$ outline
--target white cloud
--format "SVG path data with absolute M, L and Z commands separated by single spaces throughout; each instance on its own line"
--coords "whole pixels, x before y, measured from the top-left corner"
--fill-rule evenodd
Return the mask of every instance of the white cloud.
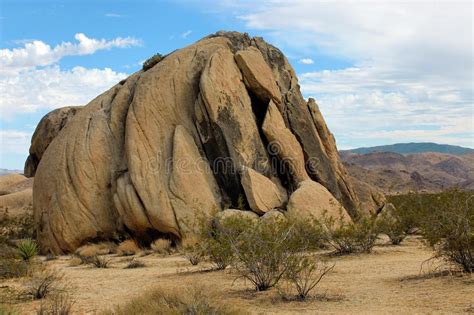
M 6 77 L 0 77 L 0 91 L 2 91 L 2 96 L 0 99 L 0 110 L 3 119 L 9 119 L 21 113 L 34 112 L 42 108 L 52 109 L 70 105 L 85 105 L 95 97 L 109 88 L 127 76 L 127 74 L 116 72 L 108 68 L 102 69 L 89 69 L 81 67 L 76 67 L 68 71 L 63 71 L 56 65 L 38 69 L 21 72 L 17 74 Z
M 366 144 L 417 140 L 446 142 L 474 147 L 473 55 L 472 2 L 424 1 L 395 1 L 365 2 L 296 0 L 290 1 L 264 0 L 256 7 L 247 6 L 245 2 L 240 6 L 232 5 L 232 9 L 248 28 L 266 33 L 266 39 L 290 53 L 302 55 L 314 52 L 351 61 L 352 67 L 340 70 L 309 73 L 300 76 L 303 93 L 307 96 L 315 96 L 330 126 L 342 147 L 352 147 Z
M 31 134 L 27 132 L 16 130 L 0 130 L 0 146 L 2 154 L 6 153 L 11 154 L 25 154 L 25 152 L 28 152 L 30 144 Z
M 52 48 L 51 46 L 41 41 L 37 40 L 31 42 L 25 43 L 23 48 L 5 49 L 0 49 L 0 75 L 10 75 L 40 66 L 47 66 L 55 63 L 65 56 L 82 55 L 89 55 L 94 53 L 99 50 L 107 50 L 116 47 L 122 48 L 140 45 L 140 40 L 132 37 L 123 38 L 119 37 L 111 40 L 88 38 L 84 33 L 76 33 L 75 38 L 79 43 L 64 42 Z
M 192 30 L 189 30 L 181 34 L 182 39 L 183 38 L 187 38 L 192 32 Z
M 308 65 L 310 64 L 314 64 L 314 61 L 310 58 L 303 58 L 298 61 L 299 63 Z

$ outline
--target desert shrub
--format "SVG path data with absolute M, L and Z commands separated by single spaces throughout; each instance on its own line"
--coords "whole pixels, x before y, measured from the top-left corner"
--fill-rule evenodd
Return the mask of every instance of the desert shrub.
M 471 193 L 452 190 L 436 194 L 424 196 L 427 211 L 421 226 L 422 235 L 430 246 L 436 250 L 438 256 L 463 268 L 463 270 L 470 273 L 474 272 L 474 195 Z
M 229 217 L 217 221 L 215 220 L 207 220 L 202 223 L 200 237 L 200 248 L 202 251 L 202 255 L 213 264 L 215 269 L 222 270 L 232 263 L 235 257 L 231 240 L 235 240 L 241 233 L 249 228 L 253 223 L 250 219 L 234 217 Z
M 422 225 L 424 218 L 428 211 L 427 207 L 427 203 L 425 199 L 423 194 L 412 192 L 406 194 L 396 195 L 386 197 L 389 203 L 393 204 L 394 208 L 392 212 L 399 222 L 400 226 L 397 228 L 403 229 L 404 234 L 410 234 Z
M 43 299 L 51 293 L 60 290 L 60 283 L 63 278 L 63 274 L 56 270 L 48 269 L 41 269 L 33 271 L 31 278 L 27 284 L 26 294 L 30 296 L 35 299 Z
M 59 294 L 54 294 L 50 300 L 46 302 L 42 301 L 39 308 L 36 312 L 37 315 L 67 315 L 72 314 L 72 309 L 75 302 L 70 296 L 69 294 L 65 293 L 57 293 Z
M 117 249 L 117 253 L 120 255 L 125 256 L 129 256 L 137 254 L 140 250 L 140 249 L 134 240 L 125 240 L 124 242 L 120 243 Z
M 95 256 L 87 258 L 86 259 L 87 263 L 88 263 L 97 268 L 109 268 L 109 265 L 111 260 L 106 257 L 102 256 Z
M 29 267 L 28 263 L 22 260 L 18 260 L 13 258 L 0 258 L 0 279 L 4 279 L 15 278 L 23 277 L 27 275 L 29 270 Z
M 362 217 L 356 222 L 347 222 L 341 218 L 336 220 L 332 218 L 325 218 L 325 223 L 328 243 L 334 248 L 337 254 L 341 255 L 353 253 L 370 253 L 377 239 L 378 234 L 378 229 L 374 219 L 369 217 Z
M 125 267 L 125 269 L 132 269 L 141 268 L 145 267 L 145 264 L 142 262 L 138 260 L 132 259 L 132 260 L 128 262 L 128 263 Z
M 6 243 L 11 240 L 31 238 L 34 238 L 35 234 L 35 228 L 32 211 L 32 207 L 28 206 L 23 214 L 15 216 L 11 216 L 7 213 L 3 214 L 0 219 L 0 243 Z
M 313 289 L 317 286 L 322 279 L 326 275 L 334 268 L 335 264 L 329 265 L 314 258 L 315 257 L 300 256 L 293 259 L 286 273 L 286 278 L 294 287 L 297 293 L 296 298 L 299 300 L 305 300 Z
M 402 220 L 398 213 L 396 209 L 392 209 L 392 211 L 388 212 L 383 212 L 377 219 L 376 223 L 380 232 L 386 234 L 389 238 L 392 245 L 398 245 L 405 239 L 406 235 L 406 228 L 402 221 Z
M 35 240 L 30 239 L 27 239 L 20 241 L 17 245 L 18 256 L 25 261 L 29 261 L 32 258 L 37 255 L 39 249 L 37 244 Z
M 156 239 L 151 245 L 151 249 L 155 252 L 161 254 L 171 254 L 172 250 L 172 246 L 171 248 L 172 243 L 171 240 L 167 239 Z
M 161 289 L 157 289 L 150 291 L 122 306 L 119 306 L 112 310 L 104 313 L 105 314 L 123 315 L 134 314 L 152 315 L 157 314 L 181 314 L 204 315 L 211 314 L 215 315 L 238 314 L 229 307 L 221 303 L 218 298 L 208 296 L 209 290 L 201 288 L 191 288 L 189 289 L 167 289 L 167 291 Z
M 316 250 L 326 248 L 326 234 L 325 230 L 323 226 L 319 221 L 314 218 L 308 219 L 304 219 L 292 217 L 289 217 L 287 223 L 281 221 L 280 224 L 286 224 L 289 230 L 291 226 L 292 241 L 297 244 L 302 251 L 307 250 Z
M 305 249 L 306 243 L 302 243 L 300 237 L 296 237 L 292 225 L 285 221 L 277 222 L 263 222 L 247 224 L 245 229 L 237 235 L 226 235 L 228 243 L 230 243 L 232 252 L 236 259 L 234 265 L 239 276 L 251 282 L 257 291 L 264 291 L 276 285 L 281 279 L 287 271 L 296 256 Z

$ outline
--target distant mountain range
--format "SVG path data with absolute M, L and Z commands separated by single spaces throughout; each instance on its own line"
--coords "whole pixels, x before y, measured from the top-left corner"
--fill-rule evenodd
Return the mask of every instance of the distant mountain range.
M 0 176 L 11 174 L 18 173 L 23 173 L 23 170 L 12 170 L 1 168 L 0 169 Z
M 400 143 L 389 145 L 378 146 L 370 147 L 365 147 L 347 150 L 341 150 L 341 152 L 347 152 L 359 154 L 364 154 L 376 152 L 391 152 L 401 154 L 428 153 L 426 152 L 444 153 L 457 155 L 462 154 L 470 153 L 474 152 L 474 149 L 458 146 L 442 144 L 432 143 Z
M 365 154 L 357 154 L 350 151 L 344 151 L 340 152 L 341 158 L 347 170 L 351 176 L 368 183 L 378 188 L 385 194 L 391 194 L 406 193 L 410 191 L 429 192 L 436 192 L 455 187 L 465 190 L 474 190 L 474 149 L 470 153 L 460 154 L 452 154 L 433 152 L 427 152 L 411 154 L 403 154 L 391 152 L 372 152 Z

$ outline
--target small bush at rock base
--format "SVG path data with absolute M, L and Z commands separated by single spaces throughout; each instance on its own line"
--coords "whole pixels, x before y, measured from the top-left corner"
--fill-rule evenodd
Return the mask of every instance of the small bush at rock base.
M 37 255 L 38 251 L 38 247 L 37 242 L 31 239 L 27 239 L 19 242 L 17 246 L 17 249 L 19 257 L 25 261 L 29 261 L 32 258 Z

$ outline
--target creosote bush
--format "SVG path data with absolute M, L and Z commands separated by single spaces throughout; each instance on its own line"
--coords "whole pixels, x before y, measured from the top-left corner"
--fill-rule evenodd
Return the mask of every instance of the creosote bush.
M 402 213 L 410 213 L 410 222 L 415 227 L 419 228 L 422 235 L 426 241 L 427 245 L 434 249 L 436 253 L 435 257 L 444 259 L 448 262 L 453 263 L 461 268 L 466 272 L 472 273 L 474 270 L 474 192 L 463 192 L 456 189 L 434 194 L 412 194 L 394 196 L 388 199 L 394 204 L 397 209 L 401 209 Z
M 308 297 L 310 293 L 319 283 L 323 278 L 326 275 L 335 267 L 335 264 L 330 265 L 319 261 L 313 257 L 300 256 L 293 260 L 293 262 L 288 269 L 286 276 L 287 280 L 295 287 L 297 293 L 296 298 L 299 300 L 304 300 Z
M 324 220 L 326 228 L 327 236 L 326 238 L 328 242 L 335 250 L 337 255 L 341 255 L 355 253 L 369 253 L 371 252 L 379 233 L 375 219 L 368 217 L 362 217 L 356 222 L 347 222 L 341 218 L 337 220 L 335 219 L 326 217 Z
M 203 229 L 201 242 L 204 255 L 208 257 L 218 268 L 222 269 L 232 264 L 239 277 L 251 282 L 256 291 L 264 291 L 275 286 L 284 276 L 292 270 L 293 274 L 299 273 L 295 269 L 303 270 L 312 266 L 299 261 L 304 257 L 303 253 L 307 251 L 321 246 L 323 235 L 321 226 L 315 222 L 306 222 L 299 220 L 255 220 L 243 217 L 228 217 L 213 222 Z
M 379 216 L 376 223 L 378 227 L 380 233 L 386 234 L 389 238 L 392 245 L 398 245 L 405 239 L 406 235 L 406 228 L 400 215 L 396 208 L 390 208 L 390 213 L 388 210 L 383 212 Z

